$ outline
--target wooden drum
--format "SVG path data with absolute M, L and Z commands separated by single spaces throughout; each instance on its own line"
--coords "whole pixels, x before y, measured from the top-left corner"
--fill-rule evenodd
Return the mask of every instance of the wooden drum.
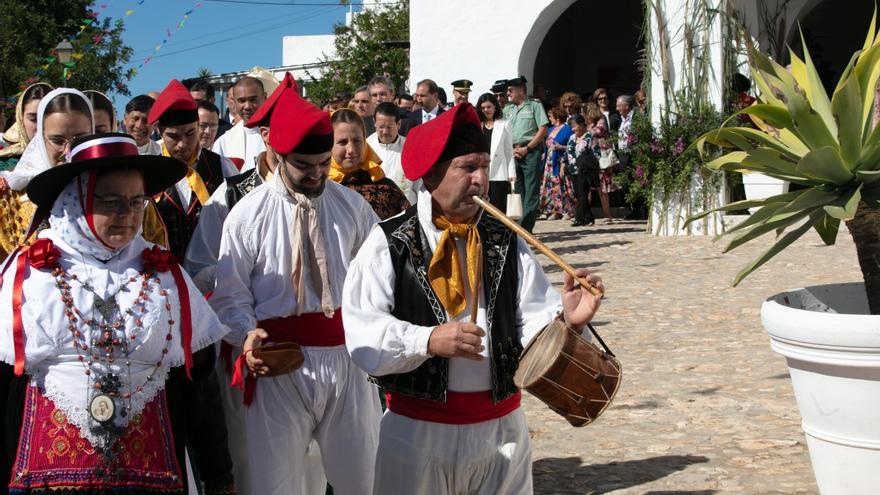
M 531 393 L 576 427 L 584 426 L 594 421 L 610 404 L 618 390 L 621 379 L 621 369 L 619 361 L 610 353 L 599 348 L 565 325 L 563 321 L 555 320 L 536 335 L 524 350 L 514 380 L 517 386 Z

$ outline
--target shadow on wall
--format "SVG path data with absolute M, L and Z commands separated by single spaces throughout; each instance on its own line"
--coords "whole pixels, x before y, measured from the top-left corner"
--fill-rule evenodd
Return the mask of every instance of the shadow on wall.
M 663 478 L 673 473 L 684 470 L 691 465 L 709 462 L 708 457 L 689 455 L 669 455 L 636 460 L 582 466 L 580 457 L 537 459 L 533 464 L 535 494 L 582 493 L 601 494 L 635 486 Z M 714 491 L 669 491 L 652 493 L 712 494 Z

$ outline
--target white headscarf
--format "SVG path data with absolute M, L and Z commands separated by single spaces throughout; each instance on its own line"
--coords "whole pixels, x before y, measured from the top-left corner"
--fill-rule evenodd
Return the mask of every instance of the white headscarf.
M 63 94 L 72 94 L 81 98 L 88 107 L 91 126 L 91 133 L 94 133 L 94 122 L 92 106 L 87 97 L 80 91 L 70 88 L 58 88 L 48 93 L 40 102 L 37 113 L 37 128 L 33 138 L 29 143 L 13 171 L 4 173 L 6 179 L 11 189 L 17 191 L 24 191 L 31 179 L 40 173 L 56 165 L 49 157 L 49 153 L 46 148 L 43 133 L 44 114 L 49 103 L 56 97 Z
M 88 198 L 94 186 L 95 176 L 90 172 L 86 172 L 71 181 L 57 198 L 52 208 L 49 220 L 51 230 L 58 234 L 72 247 L 84 256 L 89 256 L 103 262 L 110 260 L 121 252 L 123 248 L 114 249 L 102 241 L 90 222 L 92 212 L 88 210 Z M 138 228 L 138 235 L 140 235 L 142 226 Z

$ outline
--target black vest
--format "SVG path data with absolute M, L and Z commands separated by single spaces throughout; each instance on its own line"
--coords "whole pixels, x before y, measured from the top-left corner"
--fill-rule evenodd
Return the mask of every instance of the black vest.
M 156 202 L 157 208 L 167 231 L 170 251 L 180 260 L 184 259 L 186 250 L 195 229 L 202 206 L 195 197 L 195 192 L 191 192 L 191 201 L 182 202 L 176 187 L 172 186 L 164 191 Z M 203 148 L 195 165 L 195 171 L 199 174 L 211 195 L 224 180 L 221 164 L 221 157 L 217 154 Z M 186 203 L 189 207 L 183 207 Z
M 483 289 L 481 297 L 485 297 L 491 349 L 492 390 L 495 403 L 508 398 L 517 391 L 513 379 L 522 350 L 516 322 L 516 306 L 518 282 L 516 236 L 500 222 L 489 215 L 482 215 L 477 225 L 483 248 Z M 379 224 L 385 233 L 396 276 L 394 289 L 395 299 L 392 314 L 398 319 L 425 326 L 436 326 L 446 322 L 445 311 L 434 292 L 427 277 L 427 270 L 432 255 L 427 241 L 418 221 L 415 205 L 399 216 L 394 217 Z M 448 358 L 434 356 L 411 372 L 377 377 L 373 380 L 386 390 L 418 398 L 445 402 L 448 382 Z
M 232 207 L 246 195 L 258 186 L 262 184 L 263 180 L 257 170 L 257 168 L 255 168 L 231 177 L 226 178 L 226 189 L 225 194 L 228 208 L 231 212 Z

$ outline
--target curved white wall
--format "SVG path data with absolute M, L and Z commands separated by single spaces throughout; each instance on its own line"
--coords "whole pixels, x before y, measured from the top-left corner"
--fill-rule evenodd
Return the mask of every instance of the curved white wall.
M 465 77 L 475 82 L 470 102 L 475 102 L 478 95 L 489 90 L 494 80 L 512 78 L 521 73 L 531 78 L 536 54 L 545 35 L 554 22 L 575 0 L 449 0 L 442 2 L 426 0 L 410 0 L 410 56 L 411 62 L 410 91 L 420 79 L 431 78 L 444 88 L 451 99 L 451 81 Z

